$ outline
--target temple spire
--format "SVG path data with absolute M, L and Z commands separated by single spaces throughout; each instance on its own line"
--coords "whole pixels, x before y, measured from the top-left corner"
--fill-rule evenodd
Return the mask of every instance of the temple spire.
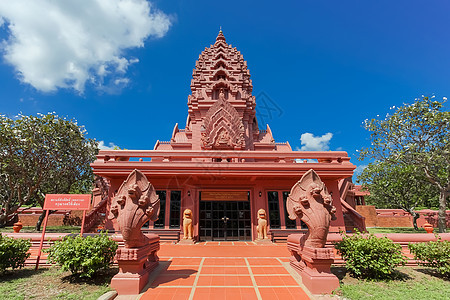
M 226 42 L 226 40 L 223 34 L 221 26 L 220 25 L 220 30 L 218 35 L 216 39 L 216 42 L 222 41 Z

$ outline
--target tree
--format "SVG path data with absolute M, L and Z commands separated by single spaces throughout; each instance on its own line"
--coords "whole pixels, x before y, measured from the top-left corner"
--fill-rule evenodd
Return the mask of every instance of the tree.
M 60 118 L 54 114 L 50 113 L 46 115 L 30 116 L 19 115 L 15 120 L 0 114 L 0 203 L 1 207 L 0 218 L 0 226 L 4 226 L 8 220 L 12 218 L 20 207 L 25 204 L 35 205 L 37 203 L 43 205 L 45 194 L 54 193 L 89 192 L 93 180 L 93 176 L 90 165 L 98 151 L 96 141 L 85 137 L 86 133 L 84 128 L 78 126 L 75 120 L 68 120 Z M 43 214 L 37 225 L 38 231 L 43 218 Z
M 397 108 L 393 115 L 387 115 L 384 120 L 373 119 L 365 121 L 364 127 L 371 132 L 371 146 L 361 151 L 360 159 L 371 158 L 377 163 L 413 165 L 421 169 L 428 181 L 439 190 L 439 207 L 438 220 L 439 232 L 445 232 L 446 226 L 446 203 L 450 188 L 450 112 L 445 110 L 444 106 L 445 100 L 441 101 L 434 100 L 423 96 L 412 104 Z
M 391 164 L 387 162 L 380 162 L 378 163 L 370 163 L 358 177 L 358 181 L 362 182 L 364 187 L 370 191 L 370 195 L 366 199 L 367 203 L 375 205 L 379 208 L 400 208 L 409 213 L 413 216 L 413 226 L 418 231 L 417 220 L 420 216 L 415 211 L 416 207 L 425 205 L 438 196 L 438 190 L 430 183 L 421 169 L 414 165 Z

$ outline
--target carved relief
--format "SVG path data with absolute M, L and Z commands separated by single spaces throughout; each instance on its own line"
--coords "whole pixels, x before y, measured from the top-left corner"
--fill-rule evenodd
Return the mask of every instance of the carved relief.
M 185 209 L 183 215 L 183 239 L 193 239 L 193 228 L 192 211 L 189 209 Z
M 292 188 L 286 203 L 287 210 L 289 214 L 289 218 L 295 220 L 298 216 L 308 227 L 309 231 L 304 237 L 303 241 L 305 246 L 317 248 L 324 248 L 331 220 L 335 219 L 336 208 L 332 204 L 332 199 L 325 185 L 313 169 L 311 169 L 302 176 L 302 177 Z
M 243 122 L 237 111 L 225 98 L 225 94 L 222 88 L 219 93 L 219 98 L 208 111 L 204 119 L 204 131 L 202 128 L 202 139 L 203 147 L 207 149 L 242 149 L 245 145 L 245 139 Z
M 258 220 L 257 231 L 258 235 L 258 239 L 268 239 L 267 234 L 267 222 L 266 211 L 263 209 L 259 209 L 257 214 L 258 214 L 257 218 Z
M 116 218 L 123 236 L 126 248 L 135 248 L 145 246 L 148 242 L 148 238 L 142 234 L 141 227 L 148 221 L 154 221 L 158 219 L 160 208 L 160 200 L 154 188 L 144 175 L 139 171 L 135 169 L 122 184 L 112 202 L 110 212 L 109 219 Z

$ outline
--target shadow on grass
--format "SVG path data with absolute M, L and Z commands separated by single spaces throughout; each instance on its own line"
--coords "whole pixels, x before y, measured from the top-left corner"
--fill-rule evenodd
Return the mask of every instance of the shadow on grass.
M 81 283 L 85 284 L 101 286 L 110 283 L 113 276 L 117 274 L 119 270 L 116 266 L 115 268 L 111 268 L 106 270 L 100 271 L 93 275 L 91 278 L 87 277 L 82 277 L 78 274 L 73 274 L 66 276 L 62 277 L 61 280 L 62 282 L 79 284 Z
M 335 267 L 331 267 L 331 273 L 333 273 L 339 280 L 341 283 L 347 274 L 353 278 L 356 279 L 375 281 L 385 281 L 383 282 L 392 281 L 405 281 L 413 279 L 410 275 L 405 273 L 398 270 L 394 270 L 394 272 L 385 278 L 383 279 L 368 278 L 356 277 L 350 274 L 345 267 L 341 267 L 333 266 Z
M 331 273 L 332 273 L 340 280 L 338 281 L 342 281 L 344 277 L 345 277 L 347 273 L 347 269 L 345 267 L 341 267 L 333 266 L 331 268 Z
M 40 274 L 48 270 L 48 268 L 42 268 L 37 270 L 28 268 L 22 268 L 24 269 L 7 270 L 2 273 L 0 273 L 0 283 L 12 281 L 19 279 L 26 278 L 30 277 L 34 275 Z
M 447 276 L 444 275 L 439 273 L 435 270 L 431 268 L 419 268 L 415 271 L 434 277 L 445 281 L 450 281 L 450 274 Z

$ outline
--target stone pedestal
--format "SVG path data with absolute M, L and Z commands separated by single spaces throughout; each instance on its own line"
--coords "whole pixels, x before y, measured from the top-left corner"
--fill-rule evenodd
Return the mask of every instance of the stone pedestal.
M 259 245 L 264 245 L 273 244 L 271 240 L 267 239 L 258 239 L 254 240 L 255 243 Z
M 334 253 L 332 248 L 314 248 L 305 246 L 297 252 L 291 251 L 290 265 L 301 275 L 303 284 L 305 285 L 312 294 L 331 294 L 331 292 L 339 287 L 339 280 L 335 275 L 331 273 L 330 268 L 334 260 Z
M 119 267 L 119 273 L 112 278 L 111 283 L 111 287 L 117 291 L 119 295 L 138 295 L 146 285 L 148 282 L 149 275 L 154 268 L 158 265 L 159 261 L 157 254 L 157 252 L 160 248 L 159 236 L 153 234 L 146 236 L 150 238 L 149 244 L 139 248 L 121 248 L 117 250 L 115 259 L 118 261 Z
M 195 243 L 196 242 L 192 239 L 181 239 L 178 243 L 178 244 L 183 245 L 194 245 Z

